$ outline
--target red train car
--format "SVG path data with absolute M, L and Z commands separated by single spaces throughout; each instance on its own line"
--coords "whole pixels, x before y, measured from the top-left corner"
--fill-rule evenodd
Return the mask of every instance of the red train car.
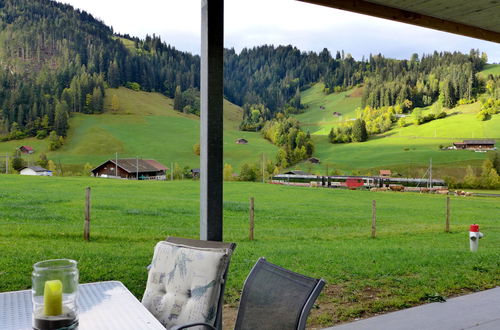
M 364 181 L 363 178 L 359 177 L 348 177 L 345 182 L 345 186 L 349 189 L 354 189 L 365 186 L 364 185 Z

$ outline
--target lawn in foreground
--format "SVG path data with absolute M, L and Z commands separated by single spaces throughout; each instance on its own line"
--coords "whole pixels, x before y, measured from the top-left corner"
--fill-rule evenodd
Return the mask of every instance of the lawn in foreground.
M 238 244 L 231 264 L 226 301 L 235 305 L 244 280 L 258 258 L 264 256 L 271 262 L 311 276 L 325 278 L 328 283 L 311 318 L 312 325 L 325 326 L 343 321 L 431 301 L 442 296 L 450 296 L 500 285 L 500 226 L 498 218 L 500 203 L 497 198 L 473 198 L 451 197 L 451 233 L 444 233 L 445 196 L 405 193 L 354 191 L 293 187 L 254 183 L 229 182 L 225 184 L 224 201 L 224 239 Z M 155 243 L 169 235 L 197 238 L 199 234 L 199 183 L 191 181 L 175 182 L 140 182 L 87 178 L 45 178 L 2 175 L 0 179 L 3 188 L 0 194 L 0 291 L 29 289 L 32 264 L 39 260 L 64 257 L 78 260 L 82 283 L 107 280 L 121 280 L 137 297 L 142 298 L 147 276 L 145 266 L 149 264 Z M 92 187 L 91 243 L 82 241 L 84 190 L 88 186 Z M 478 222 L 484 235 L 478 254 L 468 252 L 468 226 Z M 248 241 L 248 200 L 252 195 L 256 201 L 255 241 Z M 378 237 L 370 239 L 372 199 L 377 201 Z

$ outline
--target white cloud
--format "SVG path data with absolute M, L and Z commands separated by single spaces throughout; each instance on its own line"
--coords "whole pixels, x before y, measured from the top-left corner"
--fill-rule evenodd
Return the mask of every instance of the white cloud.
M 413 53 L 429 53 L 435 50 L 468 52 L 472 48 L 477 48 L 487 53 L 491 61 L 500 62 L 500 48 L 498 44 L 404 24 L 291 0 L 225 0 L 225 47 L 233 47 L 238 51 L 245 47 L 251 47 L 264 44 L 292 44 L 305 51 L 318 51 L 326 47 L 333 53 L 337 50 L 344 49 L 358 59 L 370 53 L 381 53 L 389 57 L 407 58 Z M 201 0 L 119 0 L 60 0 L 89 12 L 113 27 L 116 32 L 142 37 L 148 34 L 160 35 L 163 40 L 181 50 L 199 53 L 200 31 Z

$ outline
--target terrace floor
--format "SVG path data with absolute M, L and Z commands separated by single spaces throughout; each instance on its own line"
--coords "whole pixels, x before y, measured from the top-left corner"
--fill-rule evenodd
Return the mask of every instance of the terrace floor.
M 370 318 L 329 328 L 333 330 L 377 330 L 381 329 L 388 330 L 454 330 L 463 329 L 486 330 L 496 330 L 500 329 L 500 287 L 450 299 L 443 303 L 437 302 L 419 306 Z

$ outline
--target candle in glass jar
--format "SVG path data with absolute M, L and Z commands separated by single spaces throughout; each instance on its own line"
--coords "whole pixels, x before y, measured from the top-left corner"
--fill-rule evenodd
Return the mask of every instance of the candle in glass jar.
M 50 280 L 45 282 L 44 293 L 44 316 L 56 316 L 62 314 L 62 282 L 59 280 Z

